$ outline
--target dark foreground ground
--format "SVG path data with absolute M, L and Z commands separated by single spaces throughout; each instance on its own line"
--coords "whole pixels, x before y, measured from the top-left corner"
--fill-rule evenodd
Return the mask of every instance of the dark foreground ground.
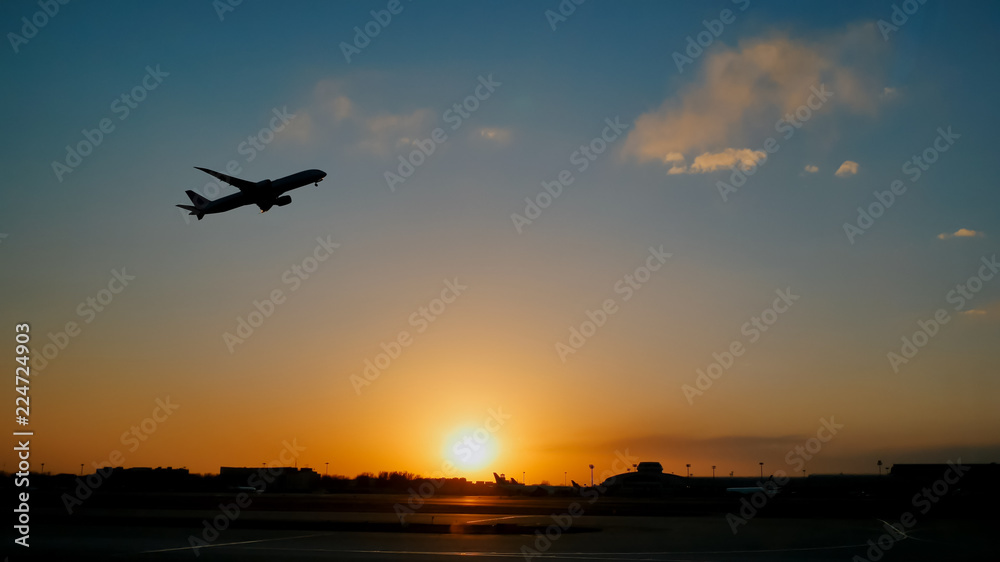
M 233 511 L 235 494 L 126 494 L 96 498 L 72 515 L 52 503 L 33 509 L 29 550 L 14 545 L 9 537 L 4 550 L 11 561 L 26 559 L 65 560 L 316 560 L 399 561 L 454 560 L 460 556 L 506 560 L 638 560 L 661 561 L 801 560 L 995 560 L 1000 552 L 1000 513 L 981 503 L 974 510 L 958 504 L 932 506 L 925 515 L 912 505 L 860 499 L 805 501 L 776 497 L 752 514 L 738 498 L 641 500 L 602 497 L 592 504 L 585 498 L 437 497 L 408 505 L 409 496 L 367 495 L 265 494 L 251 498 L 249 506 Z M 914 515 L 908 528 L 897 523 L 906 510 Z M 413 509 L 400 524 L 396 505 Z

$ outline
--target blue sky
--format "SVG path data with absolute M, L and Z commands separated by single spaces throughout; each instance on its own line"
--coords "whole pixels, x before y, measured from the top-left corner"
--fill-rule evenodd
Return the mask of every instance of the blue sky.
M 41 346 L 123 267 L 137 278 L 47 366 L 33 390 L 40 398 L 38 421 L 52 436 L 81 423 L 88 438 L 53 441 L 51 467 L 101 456 L 158 395 L 173 394 L 185 407 L 133 459 L 138 464 L 187 464 L 202 470 L 258 460 L 290 433 L 312 443 L 315 464 L 340 456 L 342 473 L 395 468 L 427 473 L 438 465 L 439 440 L 499 403 L 514 413 L 497 459 L 552 479 L 568 464 L 585 466 L 594 448 L 628 447 L 671 464 L 679 438 L 708 463 L 724 456 L 737 473 L 757 470 L 752 443 L 766 442 L 777 463 L 789 443 L 814 431 L 820 415 L 841 415 L 851 429 L 817 460 L 815 470 L 873 470 L 875 456 L 934 461 L 946 446 L 981 460 L 997 460 L 996 371 L 1000 284 L 988 281 L 961 312 L 944 301 L 949 291 L 975 274 L 1000 233 L 995 185 L 997 6 L 928 1 L 885 40 L 876 22 L 891 19 L 893 3 L 718 2 L 714 3 L 585 2 L 552 30 L 545 14 L 559 2 L 410 2 L 348 63 L 341 50 L 386 2 L 245 2 L 219 17 L 211 2 L 67 4 L 26 42 L 1 54 L 7 80 L 1 95 L 7 134 L 0 160 L 8 176 L 0 207 L 0 260 L 5 322 L 31 321 Z M 194 222 L 173 206 L 212 180 L 193 166 L 223 170 L 231 160 L 253 182 L 316 167 L 330 174 L 321 185 L 292 191 L 293 204 L 260 214 L 250 206 Z M 471 286 L 393 366 L 359 394 L 349 381 L 418 310 L 456 276 Z M 682 389 L 786 286 L 803 296 L 711 389 L 689 403 Z M 329 237 L 342 247 L 232 354 L 222 338 L 282 281 L 283 272 L 312 253 L 317 237 Z M 618 299 L 614 284 L 660 246 L 673 257 L 580 350 L 562 361 L 555 347 L 606 298 Z M 953 318 L 914 359 L 894 372 L 886 356 L 943 306 Z M 449 137 L 393 193 L 384 176 L 439 126 Z M 566 168 L 576 179 L 520 234 L 511 218 Z M 908 188 L 852 245 L 843 228 L 899 178 Z M 116 128 L 59 182 L 51 165 L 107 117 Z M 672 56 L 726 8 L 736 17 L 681 73 Z M 823 83 L 835 94 L 786 140 L 773 125 Z M 616 117 L 629 128 L 582 172 L 569 159 Z M 960 136 L 916 182 L 901 167 L 949 127 Z M 488 76 L 501 84 L 453 131 L 444 113 Z M 167 74 L 123 120 L 111 104 L 141 84 L 149 67 Z M 275 111 L 295 115 L 251 161 L 240 144 L 269 126 Z M 11 2 L 0 7 L 0 19 L 13 34 L 40 9 L 34 2 Z M 760 166 L 743 187 L 723 200 L 717 185 L 747 161 Z M 259 438 L 256 443 L 232 443 L 236 426 Z M 779 138 L 780 149 L 762 161 L 766 138 Z M 743 448 L 711 449 L 721 439 L 748 444 Z

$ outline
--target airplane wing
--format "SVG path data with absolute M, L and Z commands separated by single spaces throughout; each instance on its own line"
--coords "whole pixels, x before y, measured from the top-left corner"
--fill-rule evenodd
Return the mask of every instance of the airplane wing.
M 196 167 L 195 168 L 213 176 L 220 180 L 237 188 L 242 192 L 252 194 L 257 184 L 254 182 L 244 180 L 230 176 L 204 168 Z

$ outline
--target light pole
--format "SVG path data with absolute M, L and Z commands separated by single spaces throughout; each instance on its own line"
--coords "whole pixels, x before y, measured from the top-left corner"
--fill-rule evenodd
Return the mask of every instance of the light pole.
M 881 470 L 883 463 L 880 459 L 879 461 L 878 459 L 877 464 L 879 472 L 879 476 L 881 476 Z
M 326 465 L 325 472 L 324 476 L 328 476 L 328 468 L 329 462 L 325 462 L 325 467 Z
M 564 486 L 568 485 L 567 484 L 567 471 L 564 471 Z
M 525 474 L 524 470 L 522 473 L 522 485 L 526 485 Z
M 84 463 L 81 463 L 80 468 L 80 473 L 81 477 L 83 475 Z
M 591 485 L 593 488 L 594 484 L 594 479 L 593 474 L 594 466 L 595 465 L 591 464 L 589 466 L 591 473 Z
M 716 466 L 714 465 L 712 465 L 712 475 L 713 481 L 715 478 L 715 472 Z
M 44 474 L 44 470 L 45 462 L 41 463 L 41 474 Z
M 761 480 L 763 477 L 763 467 L 764 463 L 763 462 L 759 462 L 760 468 L 760 472 Z
M 687 472 L 687 476 L 689 479 L 690 475 L 690 470 L 691 464 L 686 464 Z

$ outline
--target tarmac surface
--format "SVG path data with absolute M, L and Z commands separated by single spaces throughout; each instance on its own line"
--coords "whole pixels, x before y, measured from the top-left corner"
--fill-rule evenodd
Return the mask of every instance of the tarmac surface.
M 995 559 L 999 552 L 996 517 L 918 517 L 915 525 L 895 533 L 885 525 L 899 526 L 898 517 L 846 516 L 774 517 L 762 512 L 739 526 L 735 535 L 719 503 L 688 516 L 641 514 L 663 503 L 629 499 L 591 505 L 579 498 L 432 498 L 406 517 L 403 526 L 393 507 L 406 504 L 407 496 L 261 496 L 237 514 L 226 516 L 218 506 L 233 500 L 230 494 L 200 494 L 183 498 L 134 495 L 100 503 L 72 516 L 52 507 L 39 512 L 32 526 L 31 549 L 6 549 L 12 561 L 24 559 L 69 560 L 191 560 L 229 561 L 298 560 L 403 561 L 450 560 L 465 557 L 499 560 L 637 560 L 662 561 L 805 560 L 870 560 L 874 561 Z M 673 502 L 667 512 L 678 511 L 695 504 Z

